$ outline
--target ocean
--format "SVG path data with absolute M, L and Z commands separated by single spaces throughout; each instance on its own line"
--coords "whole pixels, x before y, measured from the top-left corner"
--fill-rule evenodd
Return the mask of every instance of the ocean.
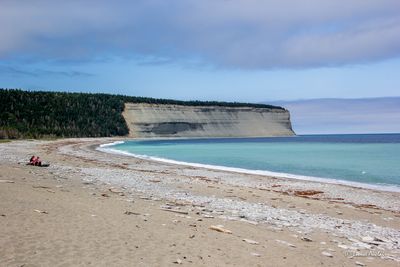
M 335 183 L 341 183 L 392 191 L 400 191 L 400 134 L 356 134 L 352 135 L 306 135 L 290 137 L 256 138 L 228 138 L 194 139 L 142 140 L 135 140 L 105 145 L 101 149 L 114 153 L 118 153 L 156 160 L 210 168 L 277 176 L 297 179 L 314 180 Z

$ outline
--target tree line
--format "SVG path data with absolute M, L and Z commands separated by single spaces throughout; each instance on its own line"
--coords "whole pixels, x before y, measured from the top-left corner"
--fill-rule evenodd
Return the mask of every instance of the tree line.
M 34 91 L 27 91 L 16 89 L 0 89 L 0 139 L 29 138 L 66 137 L 100 137 L 123 136 L 128 134 L 129 130 L 122 115 L 125 103 L 169 104 L 191 106 L 212 106 L 235 107 L 250 107 L 276 109 L 283 109 L 283 108 L 270 105 L 260 104 L 228 102 L 204 101 L 184 101 L 165 99 L 106 94 L 54 92 Z

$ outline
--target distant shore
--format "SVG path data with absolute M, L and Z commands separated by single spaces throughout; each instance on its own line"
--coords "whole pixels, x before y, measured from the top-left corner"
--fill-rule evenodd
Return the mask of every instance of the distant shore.
M 51 266 L 55 264 L 73 265 L 154 266 L 174 266 L 178 264 L 198 266 L 263 266 L 267 263 L 273 266 L 314 265 L 336 266 L 340 265 L 397 266 L 400 260 L 400 194 L 325 183 L 289 179 L 172 164 L 119 155 L 111 155 L 95 149 L 101 144 L 124 140 L 120 138 L 76 139 L 49 141 L 16 141 L 0 144 L 0 235 L 5 238 L 0 239 L 0 265 L 11 266 Z M 37 155 L 51 164 L 48 169 L 24 165 L 31 154 Z

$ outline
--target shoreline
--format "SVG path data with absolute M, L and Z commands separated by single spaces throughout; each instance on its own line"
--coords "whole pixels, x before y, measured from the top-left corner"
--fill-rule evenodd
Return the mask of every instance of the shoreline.
M 200 168 L 153 161 L 118 155 L 111 156 L 95 149 L 102 143 L 127 140 L 119 138 L 77 138 L 52 141 L 18 141 L 0 144 L 0 180 L 5 181 L 0 183 L 0 236 L 0 265 L 13 266 L 29 265 L 50 266 L 63 263 L 67 266 L 73 265 L 104 264 L 129 267 L 133 263 L 138 266 L 175 266 L 180 263 L 195 266 L 264 266 L 266 262 L 274 266 L 302 265 L 349 266 L 397 266 L 400 261 L 400 194 L 338 185 Z M 49 168 L 39 168 L 25 165 L 28 155 L 35 153 L 51 164 Z M 231 235 L 211 229 L 229 229 Z
M 116 142 L 101 144 L 95 149 L 104 153 L 117 154 L 140 159 L 179 165 L 188 166 L 213 170 L 227 171 L 228 172 L 249 174 L 286 179 L 293 179 L 303 181 L 314 182 L 347 186 L 354 188 L 359 188 L 379 191 L 400 193 L 400 185 L 378 184 L 372 184 L 345 180 L 332 178 L 309 176 L 286 173 L 275 172 L 266 170 L 256 170 L 224 166 L 187 162 L 170 159 L 138 154 L 111 148 L 112 146 L 125 143 L 127 141 L 114 141 Z M 142 140 L 140 139 L 128 139 L 131 140 Z M 164 139 L 156 139 L 160 141 Z

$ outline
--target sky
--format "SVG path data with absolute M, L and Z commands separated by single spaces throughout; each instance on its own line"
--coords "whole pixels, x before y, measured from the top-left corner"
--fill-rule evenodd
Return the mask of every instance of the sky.
M 129 95 L 188 100 L 209 100 L 254 102 L 322 98 L 358 98 L 400 96 L 400 0 L 351 0 L 345 1 L 323 0 L 276 0 L 137 0 L 131 1 L 119 0 L 107 1 L 103 0 L 69 1 L 22 0 L 18 1 L 0 0 L 0 88 L 16 88 L 39 90 L 115 93 Z
M 292 127 L 296 134 L 354 134 L 377 133 L 400 133 L 400 97 L 381 98 L 339 99 L 332 98 L 288 101 L 279 101 L 271 103 L 286 107 L 290 112 Z

